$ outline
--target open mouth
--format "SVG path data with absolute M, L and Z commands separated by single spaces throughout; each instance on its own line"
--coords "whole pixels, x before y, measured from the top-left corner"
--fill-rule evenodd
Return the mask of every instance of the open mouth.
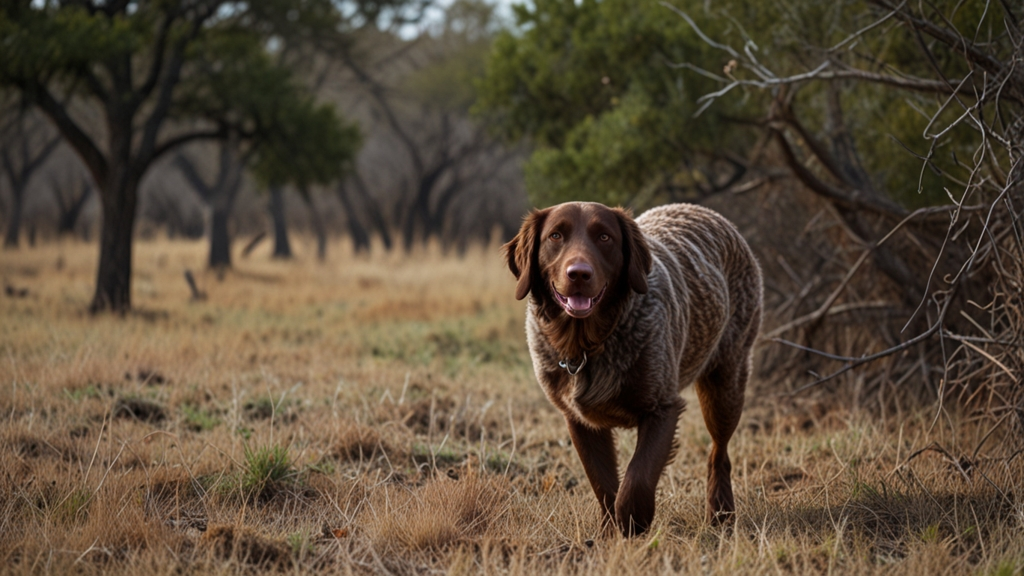
M 552 282 L 551 287 L 556 299 L 566 312 L 566 313 L 575 318 L 580 319 L 584 318 L 590 315 L 603 296 L 608 285 L 605 285 L 597 296 L 592 298 L 581 295 L 577 295 L 563 296 L 555 287 Z

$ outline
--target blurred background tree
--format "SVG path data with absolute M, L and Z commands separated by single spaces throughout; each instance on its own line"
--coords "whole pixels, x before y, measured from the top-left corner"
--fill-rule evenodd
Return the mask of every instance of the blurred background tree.
M 103 215 L 99 267 L 91 311 L 125 311 L 130 308 L 131 258 L 138 189 L 147 168 L 162 155 L 187 142 L 226 137 L 232 129 L 264 151 L 260 162 L 280 180 L 281 168 L 272 169 L 275 148 L 282 138 L 295 142 L 289 126 L 305 114 L 315 117 L 301 126 L 337 121 L 337 117 L 312 104 L 288 69 L 272 61 L 266 46 L 273 38 L 291 34 L 315 35 L 318 29 L 333 29 L 340 17 L 333 2 L 299 1 L 246 4 L 221 1 L 30 2 L 20 0 L 5 4 L 0 13 L 0 37 L 4 38 L 4 58 L 0 65 L 0 84 L 12 88 L 46 115 L 81 158 L 98 186 Z M 301 168 L 332 161 L 342 164 L 353 151 L 350 145 L 305 149 L 315 155 L 343 153 L 338 157 L 304 161 Z M 101 122 L 83 110 L 101 110 Z M 339 124 L 334 133 L 345 132 Z
M 0 164 L 7 176 L 10 193 L 10 205 L 5 207 L 7 214 L 7 225 L 3 243 L 4 249 L 18 248 L 25 196 L 31 179 L 61 143 L 61 139 L 28 109 L 11 106 L 8 110 L 6 123 L 0 127 Z
M 335 50 L 343 72 L 324 89 L 349 103 L 346 109 L 361 110 L 364 131 L 369 134 L 366 154 L 360 158 L 355 179 L 338 193 L 358 192 L 366 201 L 365 188 L 387 187 L 395 192 L 387 197 L 377 197 L 375 202 L 397 230 L 407 251 L 436 239 L 444 246 L 464 249 L 470 240 L 488 242 L 496 224 L 505 238 L 510 236 L 526 206 L 522 196 L 519 163 L 523 152 L 516 142 L 504 143 L 493 135 L 484 121 L 469 114 L 476 96 L 475 79 L 481 75 L 491 42 L 501 25 L 491 4 L 477 0 L 456 0 L 445 7 L 444 17 L 427 23 L 422 34 L 408 41 L 395 34 L 364 33 L 356 37 L 356 41 Z M 370 208 L 367 220 L 380 223 L 375 206 Z M 351 199 L 342 197 L 343 203 L 352 204 Z
M 180 171 L 196 193 L 211 208 L 211 218 L 209 238 L 208 267 L 213 268 L 222 268 L 231 266 L 231 238 L 228 223 L 241 184 L 246 157 L 240 157 L 238 139 L 230 136 L 220 142 L 216 174 L 212 182 L 207 182 L 202 175 L 196 161 L 184 151 L 178 151 L 174 158 L 174 164 Z
M 493 136 L 484 119 L 469 114 L 493 37 L 504 24 L 487 2 L 284 0 L 255 3 L 184 1 L 178 2 L 14 2 L 0 12 L 0 32 L 10 57 L 0 65 L 0 87 L 12 105 L 0 112 L 0 120 L 12 126 L 15 108 L 46 118 L 80 159 L 61 154 L 34 163 L 40 173 L 65 175 L 42 180 L 61 189 L 45 190 L 31 181 L 18 196 L 12 188 L 17 168 L 0 168 L 0 209 L 8 223 L 5 235 L 17 239 L 24 209 L 14 210 L 18 198 L 26 198 L 33 236 L 38 221 L 44 234 L 59 235 L 61 213 L 72 212 L 83 237 L 97 220 L 104 223 L 93 310 L 126 310 L 130 304 L 131 237 L 149 238 L 161 228 L 170 236 L 196 237 L 205 227 L 210 243 L 210 266 L 230 266 L 232 235 L 251 235 L 244 257 L 272 230 L 275 257 L 290 257 L 289 227 L 312 231 L 322 259 L 331 235 L 348 234 L 356 251 L 369 251 L 376 237 L 389 250 L 398 236 L 408 251 L 435 241 L 458 250 L 513 234 L 526 204 L 520 173 L 524 147 Z M 71 173 L 80 162 L 99 194 L 84 196 Z M 18 137 L 18 145 L 41 151 L 41 143 Z

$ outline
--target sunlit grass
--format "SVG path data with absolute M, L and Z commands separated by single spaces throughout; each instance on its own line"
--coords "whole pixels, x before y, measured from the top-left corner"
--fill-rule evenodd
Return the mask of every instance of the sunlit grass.
M 731 449 L 739 515 L 732 530 L 705 526 L 703 514 L 708 439 L 691 389 L 684 393 L 691 407 L 680 420 L 678 456 L 661 481 L 652 534 L 630 541 L 602 528 L 596 504 L 560 417 L 534 382 L 523 334 L 523 304 L 512 297 L 513 282 L 494 247 L 459 260 L 431 252 L 352 259 L 344 246 L 332 246 L 326 265 L 302 256 L 295 262 L 273 262 L 262 252 L 240 260 L 222 280 L 202 271 L 203 244 L 140 241 L 136 254 L 135 312 L 125 318 L 87 316 L 95 247 L 70 243 L 0 254 L 0 277 L 29 291 L 27 298 L 0 298 L 0 566 L 5 573 L 225 574 L 272 568 L 302 573 L 451 573 L 952 574 L 1020 574 L 1024 566 L 1024 457 L 1011 458 L 997 434 L 972 455 L 990 427 L 924 411 L 880 420 L 841 406 L 811 405 L 773 395 L 752 395 Z M 192 268 L 209 298 L 192 303 L 181 272 Z M 972 465 L 966 476 L 944 454 L 927 448 L 935 441 Z M 620 458 L 629 458 L 636 433 L 619 434 Z

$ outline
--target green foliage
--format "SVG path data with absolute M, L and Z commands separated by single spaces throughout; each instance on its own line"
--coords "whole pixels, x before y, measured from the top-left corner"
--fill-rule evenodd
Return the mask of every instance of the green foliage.
M 991 576 L 1017 576 L 1024 573 L 1024 560 L 1005 559 L 995 566 L 982 573 L 993 575 Z
M 465 459 L 465 455 L 457 452 L 449 446 L 443 446 L 436 449 L 426 444 L 416 443 L 412 446 L 411 457 L 414 463 L 418 466 L 435 466 L 438 468 L 448 467 L 457 464 Z
M 709 51 L 685 22 L 657 3 L 621 0 L 570 2 L 558 0 L 539 0 L 533 9 L 519 5 L 516 10 L 520 33 L 506 32 L 497 38 L 482 82 L 477 111 L 493 117 L 507 138 L 532 137 L 538 147 L 527 167 L 527 186 L 534 202 L 542 205 L 573 199 L 591 199 L 614 203 L 628 203 L 644 188 L 661 186 L 685 169 L 687 157 L 696 157 L 726 143 L 720 113 L 743 115 L 743 102 L 695 117 L 697 97 L 716 88 L 710 80 L 671 66 L 700 58 Z M 733 131 L 740 137 L 743 129 Z
M 192 47 L 191 59 L 197 72 L 182 87 L 183 97 L 178 110 L 180 115 L 230 119 L 243 134 L 250 135 L 254 151 L 253 172 L 265 186 L 280 186 L 291 183 L 301 188 L 316 184 L 326 184 L 345 175 L 359 147 L 361 138 L 357 126 L 342 120 L 332 106 L 315 102 L 297 83 L 288 69 L 274 62 L 263 46 L 260 35 L 248 29 L 233 27 L 216 34 L 210 34 Z
M 132 9 L 95 10 L 91 12 L 73 2 L 49 2 L 42 6 L 27 2 L 5 3 L 0 10 L 0 43 L 4 56 L 0 61 L 0 83 L 22 89 L 31 100 L 38 85 L 50 90 L 79 86 L 76 94 L 100 100 L 105 105 L 119 101 L 127 109 L 161 98 L 162 83 L 154 93 L 138 89 L 153 63 L 161 63 L 165 79 L 178 46 L 182 46 L 182 67 L 168 103 L 167 117 L 184 126 L 198 122 L 236 131 L 253 145 L 257 176 L 270 185 L 325 183 L 342 176 L 361 142 L 357 127 L 342 120 L 332 106 L 317 104 L 295 74 L 285 54 L 272 52 L 267 46 L 315 42 L 319 45 L 344 43 L 341 12 L 330 0 L 271 0 L 246 5 L 205 21 L 198 29 L 194 27 L 203 9 L 184 9 L 175 1 L 161 2 L 132 3 Z M 169 21 L 166 47 L 159 44 L 163 22 Z M 120 61 L 137 70 L 134 78 L 115 64 Z
M 667 199 L 666 192 L 702 181 L 701 167 L 716 156 L 745 156 L 756 139 L 752 126 L 763 123 L 774 91 L 737 87 L 696 117 L 698 98 L 724 87 L 729 78 L 758 79 L 753 70 L 729 63 L 731 56 L 701 40 L 685 20 L 657 2 L 537 0 L 530 5 L 516 7 L 517 29 L 499 34 L 490 55 L 476 110 L 493 118 L 506 138 L 529 137 L 537 147 L 526 168 L 528 192 L 536 205 L 545 205 L 573 199 L 635 204 L 638 208 Z M 921 158 L 928 154 L 928 144 L 920 137 L 945 98 L 939 95 L 910 92 L 887 85 L 844 80 L 839 83 L 844 118 L 855 143 L 859 159 L 877 187 L 909 208 L 949 201 L 943 187 L 967 174 L 956 158 L 966 158 L 978 145 L 976 133 L 964 124 L 946 135 L 924 171 Z M 760 3 L 731 0 L 710 4 L 699 0 L 678 0 L 671 3 L 691 16 L 710 39 L 748 52 L 779 77 L 807 72 L 823 61 L 825 51 L 883 15 L 864 1 Z M 921 58 L 918 43 L 902 27 L 881 26 L 864 35 L 853 48 L 831 56 L 862 69 L 934 78 L 932 64 Z M 825 144 L 830 146 L 826 81 L 795 84 L 793 108 L 802 123 Z M 943 16 L 963 30 L 974 30 L 986 12 L 983 4 L 939 3 Z M 963 58 L 944 46 L 934 46 L 940 66 L 950 79 L 967 74 Z M 963 112 L 955 105 L 943 112 L 937 125 L 948 125 Z M 672 66 L 681 63 L 696 66 L 722 79 L 719 83 L 689 68 Z M 992 7 L 987 22 L 999 22 Z
M 102 392 L 98 387 L 91 382 L 84 387 L 78 388 L 67 388 L 63 389 L 63 392 L 67 398 L 75 402 L 79 402 L 84 399 L 89 398 L 98 398 L 102 396 Z
M 190 429 L 198 432 L 209 431 L 215 428 L 221 422 L 211 410 L 206 410 L 190 404 L 185 404 L 181 407 L 185 418 L 185 425 Z
M 614 106 L 598 117 L 588 116 L 570 131 L 562 148 L 542 147 L 535 152 L 526 168 L 527 185 L 535 202 L 542 206 L 580 198 L 581 191 L 594 191 L 602 201 L 612 204 L 627 204 L 644 186 L 655 185 L 678 169 L 678 155 L 686 152 L 671 145 L 673 136 L 664 120 L 664 109 L 651 105 L 648 95 L 639 88 L 626 93 L 620 101 L 616 96 Z
M 257 140 L 254 173 L 260 181 L 269 186 L 276 186 L 292 183 L 302 189 L 314 184 L 326 184 L 343 176 L 350 168 L 361 140 L 359 130 L 355 125 L 342 122 L 331 105 L 318 105 L 310 99 L 303 99 L 293 103 L 292 107 L 278 108 L 270 119 L 266 136 Z
M 50 7 L 43 10 L 32 8 L 28 2 L 12 2 L 0 11 L 0 45 L 4 54 L 0 68 L 0 80 L 4 83 L 16 82 L 23 78 L 41 76 L 56 79 L 73 78 L 75 72 L 90 66 L 93 62 L 106 60 L 137 48 L 140 40 L 134 27 L 124 20 L 112 20 L 100 14 L 89 14 L 83 7 L 73 6 L 62 9 Z
M 938 542 L 940 537 L 940 526 L 937 524 L 930 524 L 920 531 L 920 537 L 921 541 L 927 544 L 933 544 Z
M 287 542 L 292 552 L 293 556 L 300 557 L 315 552 L 314 542 L 305 534 L 301 532 L 295 532 L 287 535 Z
M 485 468 L 489 471 L 498 474 L 503 474 L 509 468 L 510 460 L 510 455 L 503 451 L 498 451 L 488 455 L 485 461 Z

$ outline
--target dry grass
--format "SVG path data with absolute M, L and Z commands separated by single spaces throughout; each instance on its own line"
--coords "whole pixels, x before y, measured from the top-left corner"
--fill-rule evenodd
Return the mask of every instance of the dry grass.
M 211 274 L 197 275 L 208 300 L 190 303 L 182 271 L 202 268 L 202 244 L 141 242 L 136 249 L 135 312 L 127 318 L 87 317 L 96 247 L 68 243 L 0 255 L 0 278 L 28 296 L 0 298 L 0 570 L 6 573 L 226 574 L 274 571 L 285 573 L 584 573 L 823 574 L 838 573 L 1021 574 L 1024 569 L 1024 459 L 989 424 L 926 412 L 873 417 L 839 406 L 807 405 L 764 393 L 752 398 L 732 447 L 739 518 L 733 530 L 712 529 L 702 521 L 707 436 L 697 410 L 690 409 L 680 422 L 680 454 L 661 481 L 654 529 L 645 539 L 627 540 L 601 529 L 596 505 L 560 419 L 534 382 L 523 339 L 522 306 L 511 297 L 512 282 L 494 249 L 456 260 L 434 254 L 354 259 L 336 245 L 329 263 L 272 262 L 258 252 L 220 280 Z M 620 434 L 622 457 L 628 457 L 635 435 Z

